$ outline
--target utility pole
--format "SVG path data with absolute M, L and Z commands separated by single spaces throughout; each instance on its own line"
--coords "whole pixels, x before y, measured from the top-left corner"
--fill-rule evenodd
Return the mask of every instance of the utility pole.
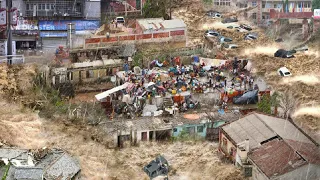
M 11 16 L 11 12 L 10 12 L 12 8 L 12 0 L 6 0 L 7 22 L 7 61 L 8 65 L 12 65 L 12 38 L 11 25 L 11 21 L 12 17 Z

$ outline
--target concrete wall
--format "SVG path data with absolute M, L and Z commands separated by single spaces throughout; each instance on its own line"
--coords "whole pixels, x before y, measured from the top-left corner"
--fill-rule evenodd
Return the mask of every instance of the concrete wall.
M 87 19 L 100 19 L 101 17 L 101 2 L 97 1 L 86 1 L 85 4 L 84 15 L 86 18 Z

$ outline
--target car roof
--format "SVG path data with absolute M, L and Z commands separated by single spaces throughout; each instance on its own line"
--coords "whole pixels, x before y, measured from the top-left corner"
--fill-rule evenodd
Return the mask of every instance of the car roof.
M 291 72 L 286 68 L 288 67 L 282 67 L 278 69 L 280 70 L 278 71 L 281 71 L 285 73 L 286 72 Z

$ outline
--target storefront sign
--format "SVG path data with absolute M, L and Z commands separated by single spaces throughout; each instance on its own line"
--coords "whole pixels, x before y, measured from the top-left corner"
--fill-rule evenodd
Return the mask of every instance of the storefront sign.
M 100 22 L 96 20 L 70 20 L 72 21 L 66 20 L 62 20 L 58 21 L 39 21 L 39 29 L 42 30 L 67 30 L 68 28 L 68 24 L 71 23 L 75 24 L 75 29 L 76 31 L 87 30 L 95 30 L 99 28 L 100 28 Z
M 17 22 L 17 26 L 13 26 L 12 29 L 13 30 L 38 30 L 38 21 L 36 20 L 32 21 L 34 20 L 18 20 Z
M 320 19 L 320 9 L 314 9 L 314 19 Z
M 0 11 L 0 26 L 6 26 L 6 9 L 5 8 L 1 8 Z
M 67 32 L 40 32 L 40 37 L 67 37 Z

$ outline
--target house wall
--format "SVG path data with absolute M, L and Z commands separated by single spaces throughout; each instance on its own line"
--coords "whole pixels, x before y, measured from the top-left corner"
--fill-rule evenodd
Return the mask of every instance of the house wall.
M 236 157 L 236 147 L 227 137 L 220 128 L 219 135 L 219 148 L 226 156 L 231 158 L 231 160 L 235 161 Z M 223 139 L 226 139 L 227 141 L 226 145 L 223 145 Z M 234 149 L 234 151 L 232 155 L 230 155 L 231 149 Z
M 177 137 L 182 133 L 180 132 L 186 131 L 188 134 L 187 129 L 188 128 L 192 128 L 196 129 L 194 131 L 197 136 L 205 138 L 206 136 L 206 130 L 208 126 L 207 124 L 196 124 L 188 125 L 190 124 L 186 124 L 184 125 L 175 127 L 173 130 L 172 135 L 173 133 L 173 137 Z M 202 132 L 198 132 L 198 126 L 199 128 L 202 127 L 203 129 L 203 131 Z M 191 135 L 190 133 L 189 135 Z

